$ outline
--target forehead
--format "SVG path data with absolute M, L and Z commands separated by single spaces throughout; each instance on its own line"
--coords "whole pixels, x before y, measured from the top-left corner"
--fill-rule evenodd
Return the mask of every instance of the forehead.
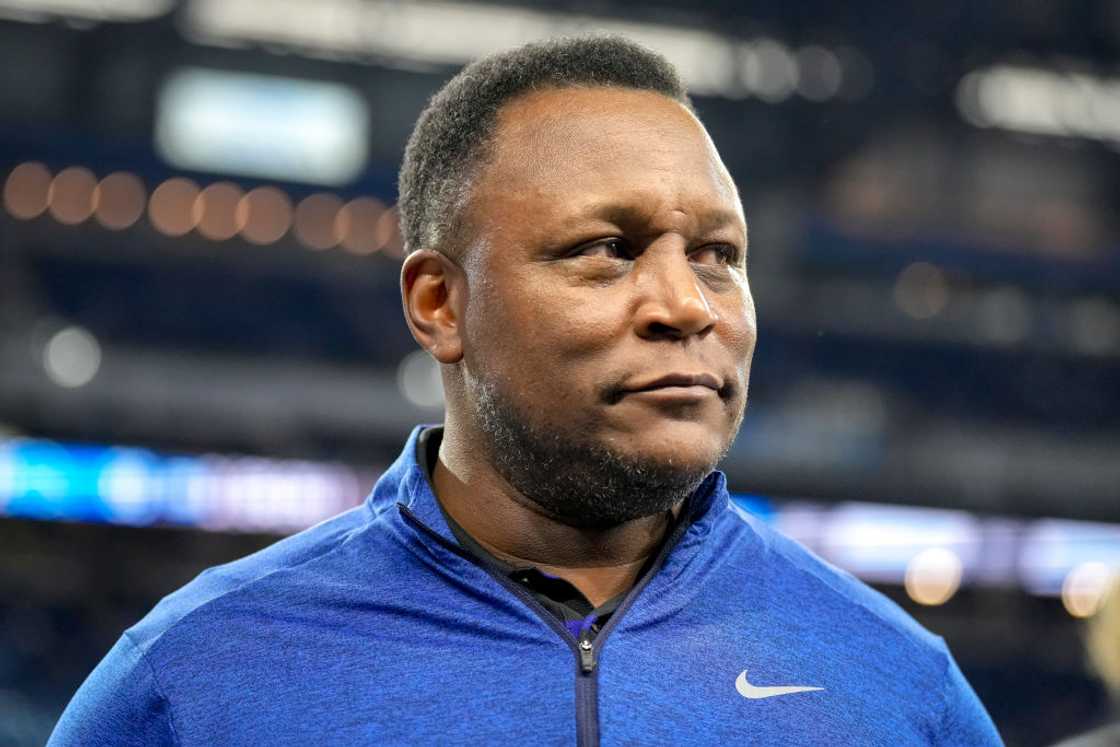
M 478 197 L 485 200 L 516 201 L 528 200 L 538 203 L 537 210 L 569 209 L 573 201 L 631 203 L 655 209 L 663 202 L 700 205 L 742 213 L 734 184 L 704 128 L 687 107 L 660 93 L 620 88 L 594 87 L 550 89 L 519 97 L 500 111 L 489 162 L 480 176 Z

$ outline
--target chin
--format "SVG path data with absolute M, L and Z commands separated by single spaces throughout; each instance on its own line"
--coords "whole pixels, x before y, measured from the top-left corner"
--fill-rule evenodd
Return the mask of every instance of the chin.
M 730 443 L 728 435 L 724 431 L 714 432 L 712 428 L 695 422 L 670 423 L 661 427 L 644 429 L 613 440 L 616 448 L 630 458 L 640 462 L 656 462 L 664 466 L 671 465 L 688 472 L 711 471 L 723 456 Z

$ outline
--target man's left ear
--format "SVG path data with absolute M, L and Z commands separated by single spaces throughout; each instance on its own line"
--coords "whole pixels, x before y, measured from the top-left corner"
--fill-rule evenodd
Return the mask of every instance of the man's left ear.
M 463 348 L 460 333 L 460 314 L 465 291 L 465 278 L 460 268 L 444 254 L 433 250 L 422 249 L 409 254 L 404 261 L 401 273 L 402 302 L 406 321 L 415 340 L 441 363 L 456 363 L 462 358 Z

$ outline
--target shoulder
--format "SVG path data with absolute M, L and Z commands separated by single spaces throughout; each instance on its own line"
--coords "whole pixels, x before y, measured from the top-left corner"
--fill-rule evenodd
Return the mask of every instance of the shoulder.
M 732 504 L 720 519 L 722 552 L 738 558 L 740 571 L 766 576 L 774 597 L 793 618 L 814 620 L 821 638 L 860 652 L 860 659 L 879 668 L 884 676 L 896 678 L 906 691 L 924 692 L 934 697 L 921 701 L 928 704 L 930 744 L 1001 744 L 995 727 L 956 663 L 943 639 L 925 629 L 897 604 L 847 572 L 836 567 L 766 523 Z
M 362 551 L 353 548 L 373 519 L 368 505 L 364 504 L 239 560 L 209 569 L 158 603 L 142 620 L 124 633 L 75 694 L 52 734 L 50 745 L 175 744 L 180 740 L 178 725 L 184 714 L 214 700 L 214 693 L 230 687 L 229 674 L 245 666 L 267 641 L 254 640 L 254 634 L 283 618 L 302 603 L 317 610 L 323 605 L 318 590 L 345 583 L 348 572 L 363 561 Z
M 369 526 L 369 507 L 363 504 L 301 532 L 281 540 L 255 553 L 235 561 L 207 569 L 186 585 L 164 598 L 141 620 L 125 633 L 140 655 L 145 656 L 165 638 L 205 619 L 211 610 L 246 597 L 262 595 L 283 599 L 288 596 L 288 590 L 301 584 L 302 576 L 336 570 L 343 573 L 343 568 L 331 569 L 345 564 L 343 549 Z
M 48 747 L 67 747 L 71 745 L 105 745 L 122 744 L 175 745 L 178 741 L 170 706 L 149 666 L 127 635 L 122 637 L 80 687 L 57 722 L 49 739 Z
M 928 657 L 933 665 L 943 670 L 949 665 L 950 657 L 943 640 L 925 629 L 896 603 L 844 570 L 837 567 L 759 518 L 748 513 L 732 503 L 722 519 L 730 542 L 747 550 L 756 563 L 760 558 L 772 573 L 781 577 L 784 590 L 814 600 L 814 604 L 825 606 L 834 611 L 861 619 L 867 624 L 897 636 L 910 647 Z

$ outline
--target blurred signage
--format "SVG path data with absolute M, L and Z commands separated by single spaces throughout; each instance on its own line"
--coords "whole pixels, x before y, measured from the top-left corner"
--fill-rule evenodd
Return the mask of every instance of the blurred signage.
M 209 530 L 286 532 L 300 530 L 360 503 L 372 479 L 342 465 L 218 455 L 188 456 L 165 455 L 138 448 L 66 445 L 36 440 L 15 440 L 0 444 L 0 515 L 46 520 L 72 520 L 140 526 L 157 524 L 190 526 Z
M 223 455 L 169 455 L 138 448 L 60 444 L 39 440 L 0 441 L 0 516 L 111 523 L 126 525 L 181 525 L 215 531 L 295 532 L 361 503 L 377 475 L 337 464 Z M 742 510 L 792 536 L 833 563 L 867 581 L 903 585 L 915 600 L 932 593 L 936 604 L 945 601 L 959 585 L 1020 588 L 1041 596 L 1059 596 L 1071 577 L 1088 569 L 1120 569 L 1120 525 L 1043 519 L 1026 521 L 910 506 L 858 503 L 826 504 L 808 501 L 775 501 L 762 495 L 732 494 L 733 501 Z
M 351 89 L 338 84 L 192 68 L 173 72 L 159 92 L 155 139 L 160 155 L 175 166 L 188 169 L 318 184 L 345 184 L 359 175 L 366 165 L 369 133 L 368 111 L 364 100 Z

